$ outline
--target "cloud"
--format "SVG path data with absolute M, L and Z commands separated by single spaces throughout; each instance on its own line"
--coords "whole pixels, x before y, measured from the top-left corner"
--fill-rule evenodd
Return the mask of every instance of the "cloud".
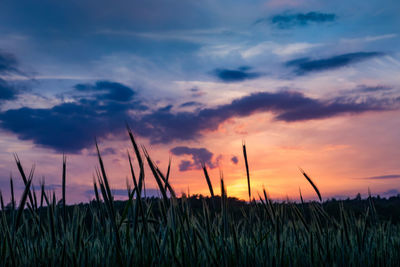
M 370 111 L 377 111 L 392 110 L 398 106 L 399 99 L 377 99 L 372 97 L 362 100 L 344 97 L 332 99 L 321 100 L 308 97 L 298 92 L 288 91 L 272 92 L 257 92 L 236 99 L 229 103 L 214 107 L 197 109 L 193 111 L 186 111 L 174 112 L 171 105 L 155 110 L 150 110 L 140 101 L 133 98 L 128 103 L 123 97 L 120 102 L 115 100 L 119 97 L 107 97 L 114 92 L 114 88 L 123 88 L 127 86 L 108 83 L 114 85 L 108 90 L 102 91 L 102 95 L 95 92 L 94 98 L 90 95 L 79 98 L 72 102 L 58 104 L 50 108 L 24 108 L 6 110 L 0 114 L 0 127 L 15 134 L 22 140 L 32 140 L 34 144 L 61 152 L 77 153 L 84 148 L 89 148 L 93 146 L 95 137 L 104 138 L 113 135 L 119 135 L 125 132 L 124 126 L 127 121 L 137 134 L 149 139 L 151 143 L 168 143 L 174 141 L 195 140 L 203 136 L 205 132 L 215 130 L 228 119 L 236 117 L 244 117 L 263 112 L 271 112 L 276 120 L 290 122 L 329 118 L 335 116 L 347 114 L 357 114 Z M 185 163 L 187 169 L 198 165 L 195 161 L 192 165 Z M 96 84 L 95 87 L 105 88 Z
M 146 107 L 139 101 L 134 101 L 126 102 L 125 98 L 120 99 L 121 94 L 116 92 L 117 88 L 126 91 L 126 88 L 133 90 L 121 84 L 102 81 L 101 83 L 97 83 L 93 88 L 104 90 L 103 94 L 96 95 L 94 99 L 90 97 L 84 97 L 72 102 L 58 104 L 50 108 L 29 108 L 25 107 L 17 109 L 10 109 L 0 114 L 0 126 L 4 129 L 14 133 L 22 140 L 32 140 L 36 145 L 54 149 L 60 152 L 76 153 L 85 148 L 91 147 L 94 143 L 94 137 L 105 137 L 110 134 L 117 134 L 124 131 L 124 122 L 130 118 L 129 111 L 134 110 L 142 110 Z M 82 86 L 76 86 L 78 90 L 82 90 Z M 91 86 L 86 87 L 93 90 Z
M 311 43 L 303 42 L 289 43 L 285 44 L 271 41 L 267 41 L 265 42 L 259 43 L 244 50 L 241 54 L 242 58 L 249 59 L 259 57 L 260 55 L 264 55 L 272 53 L 282 57 L 286 57 L 295 54 L 299 54 L 304 53 L 313 48 L 319 47 L 323 44 L 319 43 Z
M 277 120 L 289 122 L 328 118 L 335 116 L 347 114 L 357 114 L 369 111 L 379 111 L 390 110 L 396 107 L 399 101 L 395 99 L 384 100 L 372 98 L 361 101 L 354 99 L 341 98 L 322 100 L 310 98 L 298 92 L 286 91 L 272 93 L 268 92 L 257 92 L 234 100 L 230 103 L 210 108 L 201 109 L 194 112 L 179 112 L 175 113 L 168 109 L 160 109 L 145 115 L 141 118 L 137 130 L 140 135 L 149 137 L 152 143 L 166 143 L 177 140 L 192 140 L 202 136 L 205 131 L 212 131 L 217 129 L 220 124 L 233 117 L 244 117 L 263 112 L 272 112 Z
M 79 91 L 85 92 L 89 91 L 90 92 L 104 92 L 101 94 L 99 99 L 103 99 L 119 101 L 131 101 L 136 92 L 130 88 L 120 83 L 107 81 L 98 81 L 94 84 L 79 84 L 75 85 L 75 89 Z
M 8 76 L 12 74 L 22 74 L 18 67 L 18 63 L 14 55 L 4 52 L 0 50 L 0 98 L 0 102 L 6 100 L 11 100 L 15 99 L 19 92 L 15 87 L 3 78 L 1 76 L 6 77 L 4 76 Z
M 362 179 L 374 180 L 378 180 L 393 179 L 398 179 L 400 178 L 400 174 L 394 174 L 390 175 L 386 175 L 378 176 L 366 177 Z
M 264 23 L 268 22 L 277 27 L 283 29 L 292 28 L 298 26 L 304 26 L 312 24 L 318 24 L 335 21 L 338 17 L 332 13 L 323 13 L 314 11 L 312 12 L 305 13 L 287 14 L 289 13 L 275 15 L 271 18 L 262 18 L 257 20 L 254 24 Z
M 14 55 L 10 54 L 0 50 L 0 74 L 7 74 L 16 73 L 20 73 L 20 71 L 18 68 L 18 63 Z
M 364 85 L 360 85 L 353 91 L 365 93 L 375 92 L 388 91 L 393 89 L 392 87 L 388 86 L 381 85 L 371 86 Z
M 202 104 L 198 102 L 194 101 L 190 101 L 188 102 L 183 103 L 179 106 L 182 107 L 188 107 L 201 106 Z
M 225 82 L 240 82 L 246 80 L 253 79 L 257 78 L 261 76 L 261 74 L 256 72 L 250 72 L 248 71 L 252 68 L 248 67 L 241 67 L 237 69 L 215 69 L 213 72 L 214 75 L 222 81 Z
M 237 163 L 238 165 L 238 157 L 237 156 L 233 156 L 231 159 L 232 163 L 236 165 Z
M 358 85 L 352 89 L 350 89 L 340 90 L 339 93 L 340 97 L 357 98 L 367 98 L 372 96 L 377 97 L 383 97 L 394 96 L 393 91 L 394 87 L 387 85 L 368 85 L 360 84 L 362 85 Z
M 354 53 L 350 53 L 338 55 L 327 58 L 319 59 L 301 58 L 289 61 L 284 64 L 288 67 L 293 67 L 297 75 L 303 75 L 308 73 L 315 72 L 323 71 L 340 68 L 355 63 L 370 59 L 376 57 L 380 57 L 386 54 L 379 52 L 356 52 Z
M 397 34 L 385 34 L 383 35 L 367 36 L 359 38 L 343 39 L 340 40 L 341 42 L 349 44 L 353 44 L 361 42 L 371 42 L 388 39 L 396 38 L 399 35 Z
M 0 101 L 7 100 L 11 100 L 15 99 L 18 94 L 18 90 L 13 86 L 11 84 L 0 78 Z
M 205 92 L 196 87 L 192 87 L 194 88 L 190 88 L 189 91 L 191 92 L 191 96 L 194 97 L 200 97 L 206 94 Z
M 182 160 L 179 165 L 179 170 L 181 171 L 185 171 L 197 169 L 201 169 L 202 168 L 202 164 L 206 164 L 209 168 L 214 168 L 218 165 L 212 161 L 213 155 L 214 154 L 205 148 L 192 148 L 185 146 L 179 146 L 172 149 L 171 148 L 171 153 L 176 156 L 189 155 L 193 158 L 192 159 L 191 161 L 186 160 Z

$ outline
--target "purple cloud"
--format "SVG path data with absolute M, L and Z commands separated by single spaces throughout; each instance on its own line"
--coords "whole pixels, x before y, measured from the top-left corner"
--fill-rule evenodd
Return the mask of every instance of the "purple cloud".
M 212 161 L 213 155 L 214 154 L 205 148 L 192 148 L 184 146 L 179 146 L 172 149 L 171 148 L 171 153 L 174 155 L 178 156 L 187 155 L 191 155 L 192 159 L 191 161 L 186 160 L 182 160 L 179 165 L 179 170 L 181 171 L 185 171 L 197 169 L 201 169 L 203 164 L 205 164 L 210 168 L 214 168 L 218 165 Z

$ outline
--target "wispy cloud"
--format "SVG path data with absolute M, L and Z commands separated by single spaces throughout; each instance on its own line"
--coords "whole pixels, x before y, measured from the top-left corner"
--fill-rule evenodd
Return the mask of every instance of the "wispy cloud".
M 316 59 L 304 58 L 300 58 L 288 61 L 284 64 L 288 67 L 292 67 L 297 75 L 303 75 L 309 73 L 329 70 L 336 69 L 350 65 L 359 62 L 367 60 L 372 58 L 384 56 L 385 54 L 381 52 L 353 52 L 355 53 L 350 53 L 338 55 L 326 58 Z
M 227 28 L 205 28 L 203 29 L 179 30 L 150 31 L 136 31 L 124 30 L 104 29 L 96 32 L 96 34 L 101 35 L 120 36 L 124 36 L 140 38 L 153 40 L 158 41 L 179 41 L 199 43 L 212 43 L 215 38 L 223 36 L 230 36 L 233 34 L 247 34 L 244 32 L 233 31 Z
M 390 39 L 398 37 L 398 34 L 391 33 L 393 34 L 376 35 L 374 36 L 368 36 L 356 38 L 346 38 L 339 40 L 343 43 L 347 43 L 349 44 L 363 42 L 372 42 L 381 40 Z
M 0 74 L 19 73 L 20 71 L 18 67 L 18 63 L 16 58 L 13 54 L 7 53 L 3 51 L 0 50 Z
M 194 101 L 191 101 L 183 103 L 178 107 L 192 107 L 201 106 L 202 104 L 198 102 Z
M 14 86 L 2 79 L 0 79 L 0 101 L 5 100 L 10 100 L 15 99 L 18 93 L 18 91 Z
M 394 179 L 398 179 L 400 178 L 400 174 L 390 174 L 392 175 L 387 175 L 377 176 L 367 177 L 361 179 L 375 180 L 379 180 Z
M 256 57 L 265 54 L 269 54 L 271 53 L 280 56 L 287 56 L 304 53 L 308 51 L 313 48 L 319 47 L 323 44 L 317 43 L 311 43 L 303 42 L 283 44 L 278 43 L 270 41 L 266 41 L 268 42 L 263 42 L 245 49 L 241 53 L 242 57 L 246 59 Z
M 22 74 L 22 71 L 19 69 L 18 62 L 15 56 L 0 50 L 0 101 L 9 100 L 14 100 L 19 93 L 19 90 L 12 84 L 5 78 L 15 74 L 20 75 Z
M 268 22 L 277 27 L 281 29 L 285 29 L 294 27 L 299 26 L 305 26 L 311 24 L 318 24 L 335 21 L 338 17 L 332 13 L 323 13 L 315 11 L 306 13 L 301 13 L 289 14 L 291 13 L 278 14 L 270 18 L 262 18 L 257 20 L 254 24 L 264 23 Z
M 356 92 L 369 93 L 373 92 L 377 92 L 388 91 L 394 89 L 390 86 L 381 85 L 371 86 L 364 85 L 360 85 L 355 89 L 353 90 Z

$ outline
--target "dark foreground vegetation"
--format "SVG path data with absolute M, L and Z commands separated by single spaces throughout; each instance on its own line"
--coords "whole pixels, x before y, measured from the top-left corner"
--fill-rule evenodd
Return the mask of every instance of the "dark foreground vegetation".
M 165 174 L 158 168 L 144 148 L 139 149 L 130 130 L 129 132 L 138 166 L 134 168 L 129 155 L 133 188 L 127 189 L 128 201 L 114 201 L 101 156 L 98 152 L 99 166 L 94 186 L 95 199 L 89 203 L 71 206 L 64 206 L 66 181 L 66 162 L 64 157 L 62 184 L 62 198 L 57 203 L 55 194 L 47 194 L 43 183 L 39 193 L 31 186 L 33 171 L 26 175 L 17 156 L 16 161 L 25 186 L 19 205 L 15 205 L 12 180 L 11 185 L 12 203 L 6 207 L 1 197 L 0 240 L 0 266 L 287 266 L 398 266 L 400 259 L 399 197 L 388 199 L 372 198 L 321 202 L 321 193 L 304 171 L 304 176 L 317 193 L 320 201 L 304 203 L 300 194 L 301 202 L 273 202 L 264 190 L 263 195 L 248 203 L 227 196 L 222 176 L 219 196 L 214 195 L 214 190 L 205 167 L 204 174 L 212 197 L 193 196 L 177 198 L 169 179 L 169 167 Z M 144 164 L 148 165 L 159 188 L 162 198 L 142 198 L 145 175 Z M 250 178 L 247 166 L 247 180 L 250 197 Z M 247 158 L 243 145 L 246 163 Z

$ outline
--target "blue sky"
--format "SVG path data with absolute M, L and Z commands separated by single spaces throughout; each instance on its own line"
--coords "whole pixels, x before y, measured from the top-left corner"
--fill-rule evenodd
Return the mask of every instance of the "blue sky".
M 0 161 L 2 191 L 6 191 L 10 171 L 14 172 L 12 152 L 16 152 L 30 164 L 34 162 L 41 168 L 38 179 L 45 175 L 51 185 L 59 182 L 54 165 L 62 152 L 70 153 L 72 173 L 78 178 L 70 182 L 77 192 L 86 192 L 93 169 L 93 140 L 96 135 L 108 152 L 110 168 L 118 176 L 124 177 L 125 122 L 129 123 L 144 143 L 152 147 L 163 166 L 170 153 L 176 158 L 176 185 L 183 190 L 189 186 L 195 191 L 206 192 L 206 185 L 199 182 L 199 160 L 206 162 L 215 171 L 225 166 L 232 175 L 232 193 L 242 197 L 240 151 L 240 144 L 243 138 L 254 148 L 254 158 L 263 158 L 263 151 L 276 151 L 280 156 L 272 172 L 270 164 L 262 168 L 264 162 L 254 162 L 255 184 L 259 186 L 264 183 L 262 175 L 289 177 L 285 160 L 296 170 L 298 164 L 314 169 L 317 176 L 328 177 L 321 181 L 331 195 L 353 194 L 366 188 L 372 179 L 366 179 L 360 184 L 354 182 L 354 177 L 395 177 L 400 171 L 390 159 L 400 155 L 391 148 L 399 145 L 400 126 L 397 121 L 400 95 L 400 22 L 398 1 L 276 1 L 151 1 L 66 1 L 59 3 L 52 1 L 1 1 L 0 6 L 0 133 L 2 137 Z M 332 178 L 327 173 L 333 164 L 349 158 L 354 159 L 354 167 L 338 166 L 335 174 L 345 175 L 343 183 L 349 183 L 351 189 L 331 188 Z M 303 156 L 316 148 L 336 147 L 322 163 L 318 156 Z M 398 178 L 393 178 L 375 186 L 380 193 L 399 188 Z M 298 191 L 284 186 L 293 183 L 289 180 L 270 189 L 277 197 Z M 124 187 L 125 179 L 115 178 L 116 190 Z M 314 129 L 314 140 L 305 141 L 304 134 Z M 296 147 L 298 155 L 287 151 L 287 147 Z M 77 193 L 76 200 L 86 200 Z M 376 162 L 372 171 L 369 162 Z

